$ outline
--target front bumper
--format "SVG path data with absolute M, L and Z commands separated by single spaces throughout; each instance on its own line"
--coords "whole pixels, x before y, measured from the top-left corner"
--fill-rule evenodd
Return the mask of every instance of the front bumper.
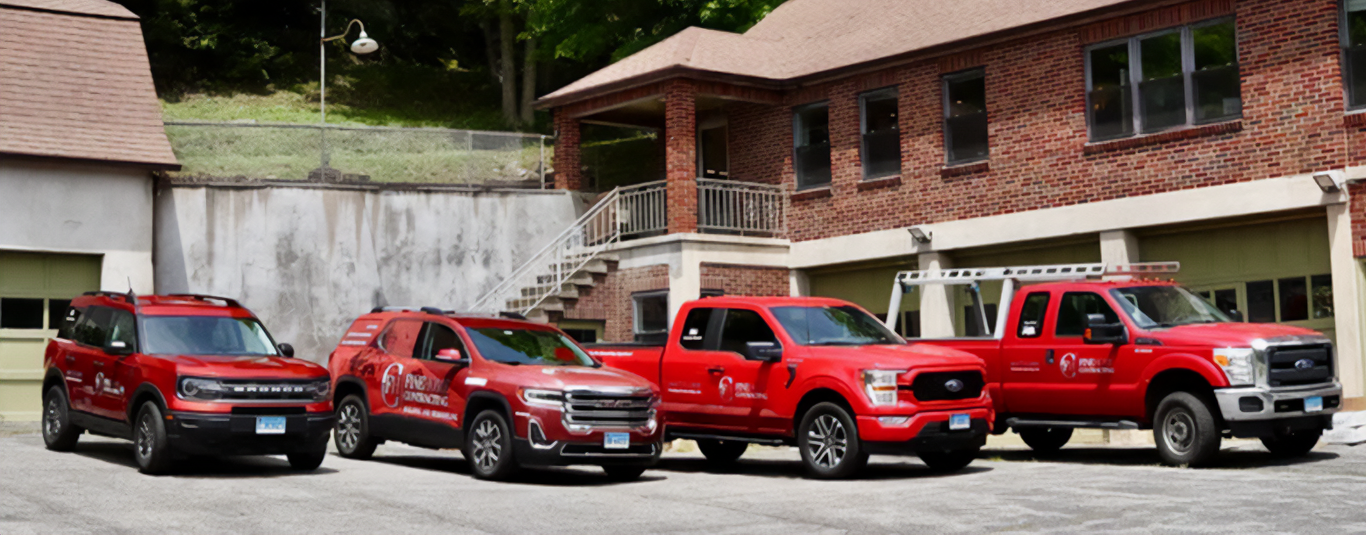
M 885 425 L 875 416 L 858 416 L 859 434 L 868 452 L 877 454 L 900 455 L 916 454 L 927 451 L 934 452 L 960 451 L 984 446 L 990 430 L 991 410 L 986 408 L 957 411 L 936 411 L 917 414 L 901 425 Z M 949 430 L 949 421 L 951 414 L 969 413 L 970 425 L 968 429 L 958 430 Z
M 1259 386 L 1216 389 L 1214 393 L 1224 420 L 1230 423 L 1297 418 L 1330 415 L 1340 410 L 1342 395 L 1342 385 L 1336 381 L 1328 384 L 1273 389 Z M 1323 397 L 1323 411 L 1304 412 L 1304 400 L 1311 397 Z
M 325 447 L 335 419 L 333 412 L 319 412 L 285 415 L 286 423 L 285 434 L 261 435 L 256 434 L 256 422 L 258 417 L 271 415 L 239 415 L 218 413 L 172 412 L 166 423 L 168 441 L 172 448 L 182 453 L 193 455 L 274 455 L 315 451 L 320 447 Z
M 618 465 L 651 466 L 657 462 L 662 452 L 662 441 L 638 442 L 633 440 L 627 449 L 606 449 L 602 442 L 556 442 L 546 445 L 535 445 L 527 439 L 516 438 L 513 445 L 519 464 L 531 466 L 600 465 Z

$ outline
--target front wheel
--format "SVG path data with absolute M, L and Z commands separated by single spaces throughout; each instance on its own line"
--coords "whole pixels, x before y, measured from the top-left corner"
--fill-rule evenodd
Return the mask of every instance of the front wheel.
M 334 438 L 339 454 L 345 458 L 363 460 L 368 459 L 373 455 L 378 442 L 369 434 L 368 419 L 368 410 L 364 401 L 357 395 L 346 396 L 336 410 L 337 416 L 334 431 Z
M 729 440 L 699 439 L 697 442 L 699 449 L 709 463 L 716 465 L 727 465 L 733 463 L 744 454 L 748 447 L 748 443 L 739 441 Z
M 1282 433 L 1277 432 L 1274 436 L 1261 438 L 1263 445 L 1275 456 L 1285 458 L 1299 457 L 1308 454 L 1318 442 L 1322 433 L 1322 429 L 1316 429 Z
M 1036 453 L 1043 455 L 1056 453 L 1069 441 L 1073 433 L 1073 428 L 1020 428 L 1016 430 L 1023 441 Z
M 142 406 L 135 421 L 134 430 L 134 448 L 135 458 L 142 473 L 152 475 L 168 474 L 172 469 L 174 460 L 168 441 L 161 409 L 153 401 L 147 401 Z
M 313 471 L 320 467 L 326 456 L 327 452 L 327 445 L 325 440 L 321 445 L 310 451 L 295 452 L 287 454 L 287 459 L 291 467 L 296 470 L 305 471 Z
M 1165 463 L 1170 465 L 1199 467 L 1209 464 L 1219 452 L 1221 440 L 1220 429 L 1207 403 L 1188 392 L 1175 392 L 1164 398 L 1158 406 L 1154 420 L 1154 436 L 1160 458 Z
M 463 453 L 467 459 L 471 470 L 476 478 L 491 480 L 504 480 L 509 478 L 517 469 L 514 457 L 511 430 L 504 416 L 496 410 L 485 410 L 477 415 L 471 424 Z
M 73 450 L 83 430 L 70 422 L 69 405 L 65 391 L 59 386 L 54 386 L 48 390 L 44 400 L 44 413 L 42 425 L 42 433 L 47 450 L 67 452 Z
M 869 455 L 862 447 L 855 422 L 846 409 L 834 403 L 823 402 L 816 405 L 804 415 L 798 430 L 798 445 L 808 472 L 812 477 L 823 479 L 847 478 L 866 466 Z
M 980 450 L 979 446 L 966 449 L 947 452 L 923 452 L 918 454 L 922 461 L 933 471 L 939 473 L 949 473 L 961 470 L 970 464 L 976 457 Z
M 601 467 L 609 479 L 619 482 L 627 482 L 637 480 L 647 468 L 642 466 L 618 465 L 606 465 Z

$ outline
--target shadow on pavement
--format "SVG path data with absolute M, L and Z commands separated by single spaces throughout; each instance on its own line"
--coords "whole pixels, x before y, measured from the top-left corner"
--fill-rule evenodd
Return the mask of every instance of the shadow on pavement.
M 676 472 L 729 474 L 792 479 L 806 478 L 805 469 L 800 461 L 781 459 L 754 459 L 742 458 L 734 463 L 720 466 L 714 465 L 702 458 L 665 458 L 653 469 Z M 971 465 L 957 472 L 943 473 L 930 470 L 927 466 L 914 462 L 878 462 L 878 457 L 873 458 L 864 470 L 851 479 L 856 480 L 917 479 L 960 476 L 992 471 L 990 467 Z
M 605 486 L 660 481 L 667 478 L 655 474 L 654 469 L 648 470 L 637 480 L 628 482 L 616 481 L 606 476 L 600 469 L 588 465 L 578 467 L 551 467 L 525 468 L 519 471 L 508 483 L 548 486 L 576 487 L 591 486 Z M 473 477 L 464 458 L 456 456 L 435 455 L 431 456 L 374 456 L 371 461 L 425 470 L 446 472 Z
M 1163 466 L 1155 447 L 1114 448 L 1110 447 L 1096 448 L 1068 447 L 1055 454 L 1039 455 L 1029 450 L 984 451 L 979 458 L 1006 461 L 1035 461 L 1080 464 L 1102 464 L 1132 466 Z M 1338 453 L 1315 451 L 1302 457 L 1292 458 L 1282 458 L 1262 450 L 1222 450 L 1209 469 L 1251 469 L 1282 466 L 1290 466 L 1334 460 L 1340 457 Z
M 313 471 L 302 471 L 291 468 L 287 460 L 282 457 L 266 456 L 243 456 L 239 457 L 193 457 L 177 461 L 171 477 L 214 478 L 279 477 L 313 476 L 337 473 L 333 468 L 321 467 Z M 74 454 L 137 470 L 138 466 L 134 458 L 131 443 L 109 442 L 82 442 L 77 444 Z

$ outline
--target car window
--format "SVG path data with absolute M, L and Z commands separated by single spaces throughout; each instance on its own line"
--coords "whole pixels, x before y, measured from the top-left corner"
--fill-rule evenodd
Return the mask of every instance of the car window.
M 714 308 L 697 308 L 690 311 L 685 321 L 680 338 L 680 345 L 686 349 L 693 350 L 703 350 L 705 339 Z
M 137 341 L 135 316 L 130 312 L 123 310 L 114 310 L 113 312 L 109 336 L 109 341 L 120 341 L 124 343 L 126 348 L 135 351 L 137 350 Z
M 1018 338 L 1037 338 L 1042 334 L 1044 320 L 1050 298 L 1049 292 L 1038 292 L 1029 294 L 1025 300 L 1021 310 L 1017 334 Z
M 85 309 L 74 307 L 68 307 L 60 324 L 57 338 L 69 340 L 73 340 L 76 332 L 76 327 L 84 315 Z
M 424 323 L 419 320 L 400 319 L 392 322 L 380 337 L 380 348 L 391 355 L 405 357 L 413 357 L 417 340 Z
M 436 356 L 439 351 L 445 349 L 456 349 L 463 355 L 467 355 L 463 343 L 455 331 L 448 326 L 428 321 L 424 326 L 417 358 L 427 360 L 436 360 Z
M 1056 330 L 1056 336 L 1082 336 L 1087 327 L 1087 314 L 1104 314 L 1107 323 L 1119 323 L 1118 316 L 1103 298 L 1098 294 L 1090 292 L 1070 292 L 1064 294 L 1059 305 Z
M 748 342 L 778 342 L 771 328 L 761 316 L 755 311 L 742 309 L 727 309 L 723 325 L 719 350 L 734 352 L 742 355 L 746 354 Z
M 854 306 L 791 306 L 770 308 L 771 312 L 790 337 L 798 344 L 811 346 L 834 345 L 854 346 L 884 344 L 903 344 L 903 340 L 872 316 Z
M 94 306 L 89 308 L 87 312 L 80 320 L 75 328 L 74 341 L 89 346 L 102 348 L 108 339 L 110 322 L 112 318 L 113 309 L 106 307 Z
M 226 356 L 278 356 L 278 350 L 265 329 L 256 319 L 220 316 L 169 316 L 149 315 L 141 318 L 144 336 L 142 353 L 158 355 L 203 355 Z

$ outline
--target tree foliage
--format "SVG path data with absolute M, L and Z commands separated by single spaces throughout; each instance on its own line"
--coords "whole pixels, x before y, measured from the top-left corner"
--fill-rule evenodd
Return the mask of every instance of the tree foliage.
M 737 32 L 746 30 L 780 4 L 784 0 L 596 0 L 589 2 L 578 0 L 535 0 L 531 7 L 537 14 L 531 32 L 540 37 L 554 57 L 582 61 L 616 61 L 658 42 L 690 26 Z

